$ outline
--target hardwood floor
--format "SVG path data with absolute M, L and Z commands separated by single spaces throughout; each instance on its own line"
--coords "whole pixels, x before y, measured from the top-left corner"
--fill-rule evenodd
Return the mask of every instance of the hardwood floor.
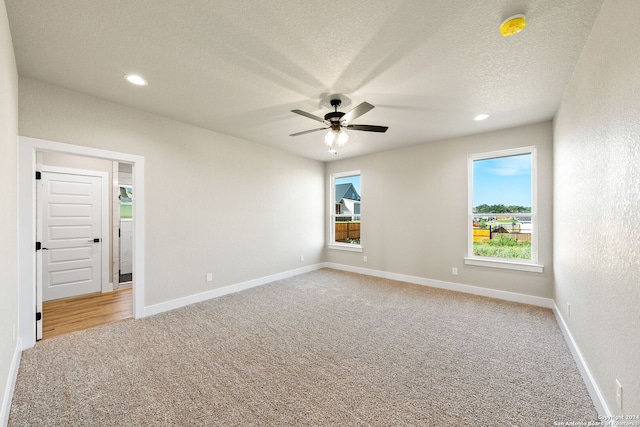
M 72 332 L 86 329 L 104 324 L 132 318 L 133 309 L 132 304 L 132 288 L 128 287 L 106 293 L 98 293 L 71 298 L 51 301 L 43 303 L 43 339 L 46 339 Z

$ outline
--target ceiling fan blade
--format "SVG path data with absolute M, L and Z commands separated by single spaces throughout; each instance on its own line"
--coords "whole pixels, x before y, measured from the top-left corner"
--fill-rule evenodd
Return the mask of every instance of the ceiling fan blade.
M 375 107 L 367 102 L 363 102 L 348 112 L 342 117 L 342 121 L 350 122 L 371 110 Z
M 314 132 L 329 129 L 325 127 L 326 128 L 320 128 L 304 131 L 299 132 L 289 135 L 292 136 L 297 136 L 305 134 Z
M 352 130 L 363 131 L 375 132 L 379 132 L 383 133 L 387 131 L 388 127 L 386 126 L 364 125 L 345 125 L 347 126 L 343 126 Z
M 295 113 L 314 120 L 318 121 L 322 123 L 326 123 L 325 122 L 324 118 L 319 117 L 301 110 L 295 109 L 297 110 L 291 110 L 291 112 Z

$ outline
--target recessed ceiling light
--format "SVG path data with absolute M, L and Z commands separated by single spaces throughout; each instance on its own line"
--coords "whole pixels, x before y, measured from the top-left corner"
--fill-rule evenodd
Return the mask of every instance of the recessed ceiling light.
M 138 75 L 133 74 L 129 74 L 124 76 L 125 79 L 129 82 L 135 85 L 141 86 L 145 86 L 149 84 L 148 83 L 145 79 Z
M 474 117 L 475 122 L 476 121 L 481 121 L 486 119 L 490 116 L 487 114 L 481 114 Z

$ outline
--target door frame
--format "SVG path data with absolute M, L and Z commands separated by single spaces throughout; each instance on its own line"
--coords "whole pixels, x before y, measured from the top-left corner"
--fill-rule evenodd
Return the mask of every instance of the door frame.
M 135 279 L 133 286 L 133 317 L 137 319 L 144 317 L 145 257 L 144 172 L 144 157 L 136 155 L 28 137 L 18 136 L 18 294 L 19 334 L 23 350 L 33 347 L 36 341 L 36 255 L 35 247 L 36 237 L 36 196 L 35 175 L 37 163 L 36 159 L 39 152 L 56 152 L 115 161 L 132 164 L 133 168 L 133 182 L 137 189 L 133 208 L 136 219 L 133 232 L 133 271 Z

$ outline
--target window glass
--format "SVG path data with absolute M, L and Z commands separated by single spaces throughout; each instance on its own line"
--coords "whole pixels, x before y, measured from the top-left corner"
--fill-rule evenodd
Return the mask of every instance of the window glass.
M 534 184 L 534 170 L 535 152 L 533 148 L 529 148 L 470 156 L 470 211 L 469 225 L 470 229 L 469 256 L 474 257 L 530 261 L 537 262 L 535 227 Z
M 331 213 L 331 227 L 332 231 L 331 240 L 331 244 L 338 244 L 360 246 L 360 235 L 361 217 L 360 213 L 361 205 L 361 195 L 360 176 L 359 172 L 343 173 L 331 175 L 331 195 L 334 207 Z
M 120 199 L 120 219 L 132 219 L 133 210 L 132 209 L 132 203 L 133 193 L 132 186 L 121 185 L 120 188 L 119 201 Z

